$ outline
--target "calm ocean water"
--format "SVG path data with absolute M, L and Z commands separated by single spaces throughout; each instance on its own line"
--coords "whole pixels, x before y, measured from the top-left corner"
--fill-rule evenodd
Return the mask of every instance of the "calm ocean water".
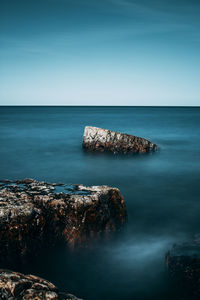
M 65 289 L 79 297 L 90 300 L 126 300 L 177 299 L 175 293 L 169 285 L 165 268 L 165 254 L 174 242 L 181 241 L 189 238 L 200 231 L 200 108 L 118 107 L 0 107 L 0 178 L 5 179 L 21 179 L 28 177 L 52 182 L 81 183 L 87 185 L 100 185 L 104 184 L 118 187 L 126 200 L 129 221 L 125 230 L 121 232 L 117 238 L 110 242 L 102 243 L 96 248 L 72 254 L 68 254 L 63 246 L 41 255 L 38 259 L 21 266 L 16 266 L 16 271 L 32 273 L 50 280 L 56 284 L 60 289 Z M 151 154 L 127 156 L 123 155 L 89 154 L 82 151 L 82 136 L 85 125 L 97 126 L 144 137 L 159 145 L 159 152 Z

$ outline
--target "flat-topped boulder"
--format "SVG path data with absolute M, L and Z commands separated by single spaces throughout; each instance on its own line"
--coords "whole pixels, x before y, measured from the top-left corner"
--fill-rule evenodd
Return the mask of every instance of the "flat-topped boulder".
M 39 277 L 32 275 L 24 275 L 20 273 L 7 270 L 0 269 L 0 299 L 3 300 L 82 300 L 70 294 L 64 292 L 60 292 L 58 288 L 55 285 L 48 281 Z
M 65 241 L 67 245 L 71 248 L 82 245 L 91 239 L 101 237 L 108 233 L 119 230 L 126 221 L 127 216 L 125 203 L 120 191 L 116 188 L 105 186 L 94 186 L 88 187 L 81 185 L 71 185 L 59 183 L 55 183 L 39 182 L 35 180 L 25 179 L 26 180 L 8 181 L 0 181 L 0 259 L 28 253 L 29 251 L 33 252 L 44 243 L 50 245 L 55 244 L 58 240 Z
M 105 129 L 90 126 L 86 126 L 84 131 L 83 142 L 83 148 L 89 151 L 97 151 L 104 152 L 104 151 L 116 153 L 144 153 L 153 151 L 157 150 L 157 145 L 151 142 L 144 138 L 139 137 L 123 133 L 121 133 Z
M 194 241 L 177 244 L 174 245 L 171 250 L 167 253 L 166 258 L 166 262 L 167 268 L 169 272 L 170 278 L 172 282 L 176 287 L 179 291 L 182 296 L 183 293 L 184 297 L 180 299 L 200 299 L 200 240 L 198 236 Z

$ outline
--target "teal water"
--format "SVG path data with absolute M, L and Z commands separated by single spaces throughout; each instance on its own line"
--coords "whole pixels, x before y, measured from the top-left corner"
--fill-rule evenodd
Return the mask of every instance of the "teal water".
M 60 246 L 47 253 L 41 253 L 40 257 L 20 266 L 16 263 L 16 271 L 32 273 L 50 280 L 60 288 L 88 300 L 113 299 L 134 300 L 177 299 L 175 292 L 169 285 L 165 268 L 165 254 L 174 242 L 185 240 L 200 231 L 200 203 L 199 199 L 200 189 L 199 181 L 200 177 L 200 108 L 121 107 L 0 107 L 0 179 L 22 179 L 26 177 L 55 182 L 63 182 L 68 184 L 79 183 L 87 185 L 99 185 L 104 184 L 118 187 L 126 200 L 129 221 L 124 231 L 113 241 L 102 243 L 95 248 L 75 253 L 68 253 L 64 247 Z M 83 152 L 81 147 L 83 131 L 85 125 L 101 127 L 145 137 L 158 145 L 160 150 L 154 154 L 128 156 L 124 155 L 91 154 Z

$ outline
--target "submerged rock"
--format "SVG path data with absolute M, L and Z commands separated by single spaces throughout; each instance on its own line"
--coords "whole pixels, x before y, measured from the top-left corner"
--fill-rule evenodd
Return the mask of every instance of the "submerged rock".
M 22 255 L 30 252 L 32 253 L 42 245 L 50 245 L 55 244 L 58 240 L 65 241 L 69 247 L 81 245 L 90 239 L 101 236 L 119 229 L 125 223 L 127 215 L 125 203 L 123 198 L 118 189 L 105 186 L 96 186 L 86 187 L 82 185 L 77 185 L 53 184 L 27 179 L 10 182 L 0 181 L 0 259 L 7 257 L 11 258 L 16 255 Z
M 200 240 L 198 236 L 194 241 L 174 245 L 171 250 L 167 253 L 166 258 L 166 263 L 172 283 L 176 286 L 176 289 L 180 292 L 182 299 L 200 299 Z
M 84 131 L 83 142 L 83 148 L 84 148 L 90 151 L 99 151 L 101 152 L 108 151 L 116 153 L 144 153 L 157 150 L 157 145 L 152 143 L 149 141 L 143 138 L 127 134 L 117 132 L 96 127 L 86 126 Z
M 0 299 L 3 300 L 61 300 L 82 300 L 70 294 L 60 292 L 56 286 L 48 281 L 33 275 L 24 275 L 20 273 L 7 270 L 0 270 Z

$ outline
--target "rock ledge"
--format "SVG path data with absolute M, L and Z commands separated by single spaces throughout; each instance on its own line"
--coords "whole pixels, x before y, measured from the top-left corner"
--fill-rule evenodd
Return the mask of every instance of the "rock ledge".
M 70 294 L 60 292 L 57 287 L 48 281 L 33 275 L 24 275 L 20 273 L 7 270 L 0 269 L 0 299 L 3 300 L 61 300 L 82 300 Z
M 82 245 L 91 239 L 99 237 L 108 233 L 116 231 L 121 228 L 126 221 L 127 216 L 125 203 L 123 198 L 118 189 L 105 186 L 94 186 L 88 187 L 81 185 L 69 185 L 58 183 L 51 184 L 30 179 L 10 181 L 0 181 L 0 259 L 7 257 L 11 258 L 17 255 L 23 255 L 31 250 L 32 253 L 43 244 L 48 245 L 55 244 L 58 240 L 65 241 L 67 245 L 71 248 Z

